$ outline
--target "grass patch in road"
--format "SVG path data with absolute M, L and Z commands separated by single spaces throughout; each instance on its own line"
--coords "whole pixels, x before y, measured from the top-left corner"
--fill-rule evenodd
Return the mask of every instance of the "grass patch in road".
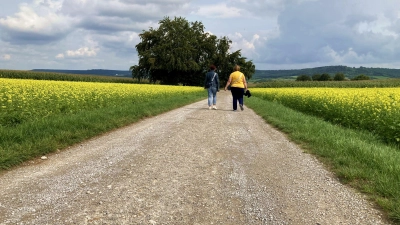
M 16 166 L 26 161 L 45 154 L 64 148 L 117 128 L 128 125 L 146 117 L 151 117 L 205 98 L 205 93 L 195 93 L 183 95 L 176 95 L 172 97 L 167 97 L 148 102 L 129 104 L 122 105 L 118 107 L 110 107 L 80 112 L 75 114 L 54 115 L 41 120 L 32 121 L 13 127 L 0 126 L 0 171 Z
M 394 223 L 400 224 L 400 150 L 395 147 L 389 146 L 383 143 L 375 136 L 365 131 L 358 131 L 344 128 L 330 123 L 318 118 L 301 113 L 274 102 L 266 101 L 256 97 L 253 97 L 246 100 L 246 105 L 253 109 L 256 113 L 263 117 L 268 123 L 288 134 L 289 138 L 303 147 L 306 151 L 315 155 L 332 171 L 335 173 L 342 182 L 348 184 L 366 194 L 369 198 L 377 203 Z

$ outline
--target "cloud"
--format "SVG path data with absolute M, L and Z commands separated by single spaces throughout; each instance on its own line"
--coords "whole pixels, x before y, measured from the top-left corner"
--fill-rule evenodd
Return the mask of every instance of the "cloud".
M 60 59 L 64 59 L 65 57 L 63 53 L 59 53 L 61 54 L 57 54 L 55 58 Z
M 197 15 L 202 17 L 215 18 L 255 18 L 274 18 L 278 16 L 280 12 L 284 10 L 286 4 L 293 4 L 302 0 L 229 0 L 227 1 L 223 1 L 219 3 L 212 2 L 211 4 L 199 4 L 199 7 L 193 7 L 192 14 Z
M 80 18 L 78 26 L 84 29 L 102 32 L 129 31 L 140 31 L 149 28 L 150 26 L 157 27 L 157 21 L 168 15 L 178 15 L 185 11 L 188 5 L 189 1 L 185 0 L 165 1 L 137 1 L 115 0 L 111 2 L 109 1 L 85 0 L 71 0 L 67 1 L 64 1 L 61 12 L 64 14 Z
M 214 0 L 191 1 L 187 0 L 20 0 L 16 1 L 4 1 L 4 9 L 0 13 L 0 67 L 20 67 L 25 69 L 42 67 L 72 68 L 113 67 L 127 68 L 138 59 L 135 47 L 140 41 L 138 34 L 151 27 L 157 29 L 159 21 L 165 17 L 183 17 L 190 21 L 201 21 L 207 30 L 218 37 L 227 36 L 232 42 L 231 51 L 241 50 L 243 56 L 253 61 L 259 70 L 271 68 L 281 69 L 343 64 L 356 64 L 360 66 L 377 65 L 400 65 L 398 61 L 400 57 L 400 14 L 398 1 L 352 0 Z M 11 59 L 5 60 L 4 55 L 9 55 Z M 30 2 L 17 5 L 20 2 Z
M 232 37 L 232 42 L 231 49 L 232 51 L 241 50 L 242 56 L 243 56 L 247 58 L 254 58 L 260 56 L 257 52 L 257 47 L 260 43 L 260 35 L 256 34 L 255 34 L 250 38 L 252 39 L 247 39 L 240 33 L 235 33 Z
M 215 18 L 234 18 L 241 17 L 242 13 L 243 10 L 239 8 L 228 6 L 224 3 L 219 3 L 221 4 L 217 4 L 209 5 L 201 7 L 192 13 L 193 14 L 200 16 Z
M 278 0 L 231 0 L 229 5 L 233 5 L 238 8 L 241 9 L 241 16 L 244 17 L 249 17 L 256 18 L 254 17 L 268 18 L 272 18 L 278 16 L 280 12 L 284 10 L 286 4 L 293 4 L 298 1 Z
M 116 33 L 113 35 L 104 34 L 100 34 L 96 36 L 96 39 L 105 50 L 106 51 L 110 51 L 115 52 L 116 55 L 123 57 L 131 57 L 136 54 L 136 50 L 135 46 L 140 42 L 139 33 L 125 31 L 127 32 L 120 32 Z
M 74 68 L 88 68 L 92 67 L 109 68 L 129 68 L 131 61 L 137 61 L 137 53 L 135 47 L 140 41 L 139 33 L 152 27 L 158 27 L 158 21 L 167 16 L 184 16 L 188 11 L 190 0 L 57 0 L 24 0 L 28 2 L 15 7 L 18 1 L 7 2 L 4 7 L 18 11 L 12 11 L 0 13 L 0 54 L 11 52 L 13 55 L 14 67 L 35 68 L 41 67 Z M 0 64 L 1 68 L 12 64 Z M 85 62 L 78 62 L 81 58 L 85 58 Z M 18 60 L 22 60 L 24 64 L 17 64 Z
M 66 55 L 69 57 L 81 57 L 85 56 L 90 57 L 96 56 L 99 49 L 95 49 L 87 47 L 83 47 L 76 50 L 70 50 L 66 51 Z
M 32 6 L 25 4 L 20 5 L 20 11 L 12 16 L 7 16 L 5 19 L 0 17 L 0 26 L 3 30 L 3 33 L 1 37 L 4 41 L 14 44 L 26 44 L 30 43 L 39 44 L 44 44 L 62 39 L 71 29 L 71 19 L 62 15 L 57 14 L 54 8 L 45 8 L 41 2 L 38 0 L 36 5 Z
M 82 29 L 89 32 L 108 33 L 112 35 L 116 32 L 134 31 L 138 32 L 158 25 L 157 21 L 168 15 L 175 15 L 180 14 L 187 9 L 189 0 L 156 1 L 108 0 L 103 1 L 93 0 L 70 0 L 66 1 L 36 0 L 30 4 L 21 4 L 18 12 L 13 15 L 4 18 L 0 18 L 0 28 L 3 32 L 0 38 L 4 41 L 14 44 L 28 44 L 41 45 L 62 40 L 77 29 Z
M 11 59 L 11 55 L 7 54 L 4 54 L 2 57 L 3 60 L 6 61 L 10 60 Z
M 398 32 L 397 34 L 391 26 L 399 19 L 388 18 L 382 13 L 371 13 L 365 9 L 373 8 L 374 4 L 373 2 L 358 4 L 360 1 L 349 2 L 345 1 L 317 1 L 315 2 L 303 2 L 299 4 L 287 6 L 278 17 L 279 32 L 279 36 L 269 40 L 258 52 L 264 52 L 258 60 L 265 63 L 286 65 L 288 64 L 321 63 L 330 64 L 335 63 L 339 64 L 352 63 L 369 63 L 382 61 L 390 55 L 393 55 L 392 49 L 400 50 L 397 41 Z

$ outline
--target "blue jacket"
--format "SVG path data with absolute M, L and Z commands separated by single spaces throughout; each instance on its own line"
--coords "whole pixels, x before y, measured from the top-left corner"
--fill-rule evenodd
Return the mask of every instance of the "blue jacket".
M 205 89 L 206 88 L 208 83 L 211 83 L 211 86 L 209 87 L 214 87 L 218 90 L 219 90 L 219 86 L 220 86 L 219 82 L 219 78 L 217 73 L 213 70 L 210 70 L 210 71 L 206 73 L 204 85 Z M 215 78 L 214 75 L 214 73 L 215 74 Z M 213 79 L 214 76 L 214 80 Z

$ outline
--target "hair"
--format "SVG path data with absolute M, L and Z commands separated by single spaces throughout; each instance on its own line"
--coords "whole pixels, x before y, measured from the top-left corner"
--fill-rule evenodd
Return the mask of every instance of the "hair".
M 239 65 L 235 65 L 233 69 L 235 71 L 240 71 L 240 66 Z
M 214 65 L 210 65 L 210 70 L 215 70 L 216 68 L 216 66 Z

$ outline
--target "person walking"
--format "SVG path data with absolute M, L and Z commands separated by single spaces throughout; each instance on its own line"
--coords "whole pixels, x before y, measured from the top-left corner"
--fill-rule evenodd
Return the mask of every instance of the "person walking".
M 208 105 L 209 109 L 213 109 L 215 110 L 217 109 L 216 105 L 217 99 L 217 92 L 219 92 L 219 86 L 220 86 L 218 74 L 215 72 L 216 68 L 213 64 L 212 66 L 211 64 L 209 72 L 206 73 L 204 85 L 205 89 L 207 89 L 208 93 Z
M 244 94 L 247 89 L 247 84 L 245 76 L 241 71 L 240 73 L 240 67 L 239 65 L 235 65 L 233 69 L 234 72 L 231 73 L 225 87 L 225 92 L 230 84 L 233 101 L 233 111 L 237 111 L 237 104 L 239 101 L 239 105 L 242 111 L 244 110 L 243 102 L 243 98 Z

